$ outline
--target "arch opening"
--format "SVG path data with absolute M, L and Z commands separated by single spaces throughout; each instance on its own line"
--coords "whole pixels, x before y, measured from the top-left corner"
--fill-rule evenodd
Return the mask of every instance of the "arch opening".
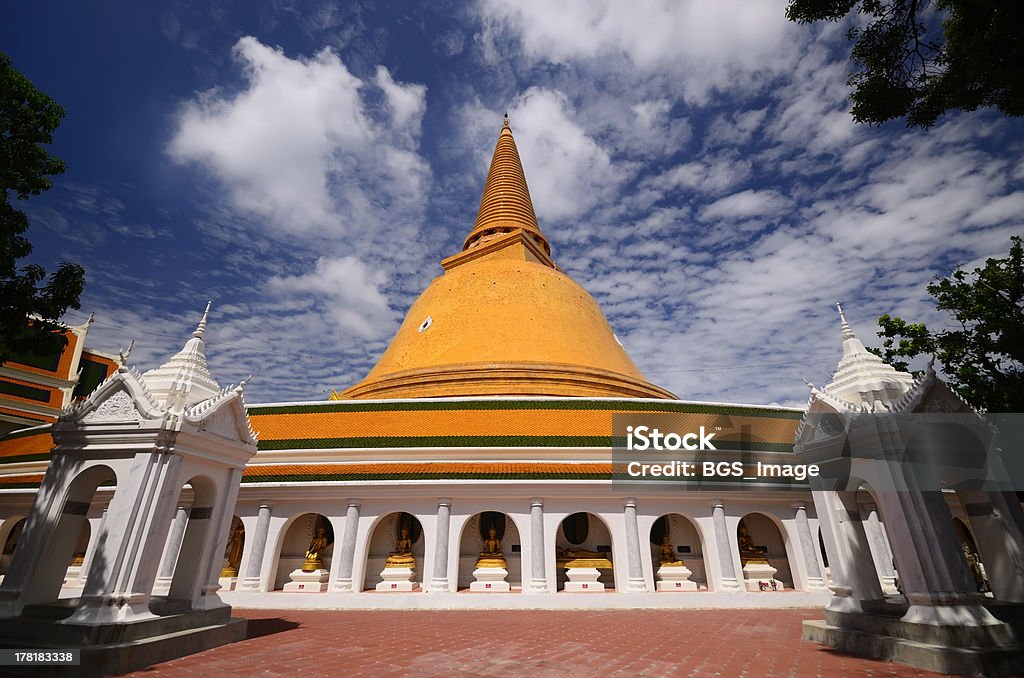
M 370 590 L 391 590 L 398 591 L 419 589 L 423 581 L 425 539 L 422 525 L 416 516 L 405 512 L 392 512 L 381 518 L 375 526 L 371 534 L 365 564 L 364 588 Z
M 615 572 L 613 565 L 613 540 L 608 526 L 594 513 L 580 512 L 565 517 L 560 523 L 555 537 L 556 555 L 557 590 L 579 592 L 599 591 L 616 588 Z
M 326 576 L 323 572 L 330 572 L 333 557 L 334 533 L 331 521 L 323 514 L 307 512 L 293 518 L 283 535 L 277 559 L 272 590 L 322 591 L 326 590 Z
M 498 560 L 504 560 L 507 576 L 502 580 L 508 584 L 511 591 L 521 590 L 522 580 L 521 536 L 518 527 L 512 518 L 503 512 L 487 511 L 472 515 L 463 526 L 459 544 L 457 583 L 458 589 L 468 589 L 476 581 L 474 575 L 478 562 L 483 566 L 495 566 Z M 492 538 L 500 542 L 501 559 L 497 558 L 486 548 L 488 540 Z M 490 530 L 494 531 L 493 538 Z
M 794 588 L 791 565 L 783 532 L 770 516 L 759 512 L 751 512 L 742 517 L 737 527 L 737 538 L 739 554 L 747 591 L 777 591 L 786 588 Z
M 677 513 L 670 513 L 660 516 L 652 525 L 649 536 L 649 549 L 652 565 L 652 569 L 659 584 L 674 581 L 668 578 L 675 573 L 668 571 L 659 572 L 661 566 L 678 567 L 677 562 L 690 571 L 690 574 L 678 579 L 681 585 L 659 586 L 658 590 L 708 590 L 706 565 L 704 559 L 704 544 L 696 525 L 687 517 Z M 683 582 L 690 582 L 696 585 L 696 589 L 687 585 Z

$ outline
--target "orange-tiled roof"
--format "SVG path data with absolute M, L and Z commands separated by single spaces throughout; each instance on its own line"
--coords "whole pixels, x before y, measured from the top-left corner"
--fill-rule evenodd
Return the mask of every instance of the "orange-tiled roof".
M 611 477 L 612 463 L 480 462 L 436 462 L 430 463 L 303 464 L 273 464 L 250 466 L 243 473 L 244 482 L 258 482 L 272 479 L 276 480 L 331 479 L 387 478 L 400 479 L 412 477 L 435 478 L 480 477 L 506 477 L 539 476 L 562 477 L 572 476 L 585 477 Z
M 612 416 L 616 411 L 613 404 L 607 409 L 468 409 L 385 411 L 335 411 L 331 412 L 256 414 L 250 416 L 254 428 L 262 441 L 355 438 L 421 437 L 426 438 L 457 437 L 495 437 L 526 436 L 531 438 L 550 436 L 575 438 L 612 436 Z M 747 433 L 753 440 L 791 444 L 799 420 L 788 418 L 775 418 L 753 414 L 741 417 Z M 715 416 L 703 413 L 673 413 L 678 426 L 696 428 L 710 422 Z M 640 410 L 631 414 L 645 414 Z

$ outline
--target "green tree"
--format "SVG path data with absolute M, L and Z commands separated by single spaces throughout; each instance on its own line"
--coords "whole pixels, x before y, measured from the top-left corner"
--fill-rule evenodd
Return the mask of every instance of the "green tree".
M 987 259 L 985 265 L 969 273 L 959 269 L 946 278 L 929 284 L 927 290 L 936 300 L 938 309 L 949 312 L 952 324 L 949 329 L 934 331 L 921 324 L 911 324 L 897 317 L 881 316 L 878 320 L 883 347 L 878 354 L 899 369 L 907 369 L 907 360 L 920 355 L 933 354 L 942 368 L 949 386 L 970 405 L 993 412 L 1024 412 L 1024 248 L 1021 237 L 1014 236 L 1008 257 Z
M 930 127 L 941 114 L 953 108 L 968 112 L 992 105 L 1008 116 L 1024 116 L 1024 2 L 1020 0 L 893 0 L 791 0 L 785 13 L 788 19 L 803 24 L 823 20 L 838 21 L 855 12 L 857 25 L 846 34 L 852 44 L 851 57 L 857 69 L 849 76 L 848 83 L 853 89 L 851 113 L 855 121 L 874 125 L 905 116 L 908 126 Z
M 25 200 L 50 188 L 53 176 L 65 171 L 65 163 L 50 154 L 45 146 L 52 143 L 52 135 L 65 114 L 62 108 L 14 68 L 10 57 L 0 52 L 0 186 L 2 190 L 0 204 L 0 364 L 15 355 L 45 355 L 62 351 L 67 339 L 60 331 L 65 327 L 57 321 L 68 308 L 78 309 L 80 296 L 84 285 L 84 271 L 81 266 L 63 262 L 47 281 L 45 268 L 34 264 L 19 267 L 17 262 L 31 253 L 32 246 L 24 235 L 30 224 L 27 215 L 12 204 L 12 199 Z M 29 315 L 38 318 L 29 325 Z

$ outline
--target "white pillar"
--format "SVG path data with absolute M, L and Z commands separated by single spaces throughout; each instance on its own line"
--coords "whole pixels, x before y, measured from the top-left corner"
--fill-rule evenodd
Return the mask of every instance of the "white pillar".
M 271 519 L 272 504 L 263 501 L 259 507 L 256 527 L 252 536 L 252 544 L 250 548 L 249 559 L 246 565 L 245 575 L 241 588 L 245 590 L 259 590 L 264 557 L 266 549 Z
M 898 590 L 895 585 L 896 575 L 893 565 L 893 557 L 879 519 L 877 505 L 869 504 L 864 507 L 867 515 L 864 525 L 865 533 L 868 540 L 883 593 L 890 595 L 898 594 Z
M 812 536 L 806 512 L 806 504 L 802 502 L 792 504 L 795 511 L 795 519 L 801 553 L 807 570 L 807 591 L 822 591 L 826 590 L 824 575 L 819 564 L 817 553 L 817 545 Z
M 445 591 L 449 590 L 448 565 L 450 514 L 451 499 L 443 498 L 438 500 L 437 525 L 437 534 L 435 548 L 433 574 L 429 591 Z
M 90 539 L 82 566 L 81 572 L 88 572 L 90 566 L 97 547 L 98 539 L 95 537 L 100 533 L 106 519 L 108 509 L 104 508 L 99 519 L 94 519 L 90 520 L 90 531 L 91 529 Z
M 531 576 L 529 584 L 529 592 L 541 593 L 549 591 L 545 571 L 545 552 L 544 529 L 543 500 L 539 498 L 532 498 L 531 503 Z
M 165 547 L 163 560 L 161 566 L 156 588 L 167 589 L 170 585 L 181 546 L 188 518 L 187 509 L 183 506 L 178 506 Z M 106 509 L 103 516 L 106 517 Z
M 628 498 L 624 504 L 624 515 L 626 535 L 628 574 L 628 581 L 627 590 L 633 592 L 639 592 L 648 590 L 644 578 L 641 557 L 635 498 Z
M 737 579 L 729 530 L 727 525 L 723 501 L 715 499 L 712 504 L 714 532 L 720 569 L 721 581 L 721 590 L 726 591 L 739 591 L 743 589 Z
M 349 500 L 348 505 L 340 554 L 339 573 L 334 590 L 341 592 L 354 592 L 352 577 L 356 543 L 358 530 L 359 513 L 361 504 L 355 500 Z

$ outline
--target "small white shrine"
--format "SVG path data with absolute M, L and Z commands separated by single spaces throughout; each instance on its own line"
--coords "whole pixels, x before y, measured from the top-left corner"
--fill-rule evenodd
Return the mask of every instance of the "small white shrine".
M 935 671 L 971 675 L 1008 675 L 1024 667 L 1024 649 L 1018 644 L 1011 623 L 1024 601 L 1023 517 L 1015 495 L 999 489 L 1006 476 L 994 438 L 995 428 L 961 401 L 936 376 L 930 365 L 919 378 L 897 371 L 867 350 L 849 327 L 841 311 L 844 355 L 830 384 L 822 389 L 812 388 L 807 411 L 798 431 L 795 451 L 802 462 L 820 465 L 822 475 L 812 479 L 812 493 L 828 557 L 834 594 L 825 611 L 825 621 L 804 622 L 804 637 L 846 651 L 892 660 Z M 957 537 L 946 494 L 959 494 L 988 572 L 982 572 L 973 553 Z M 876 544 L 886 540 L 876 533 L 879 518 L 887 528 L 893 567 L 879 568 Z M 857 494 L 870 494 L 867 520 L 858 504 Z M 895 594 L 882 586 L 893 581 Z
M 225 546 L 243 469 L 256 450 L 256 437 L 249 424 L 242 395 L 244 385 L 221 389 L 208 371 L 204 341 L 209 306 L 197 328 L 182 350 L 161 366 L 142 374 L 124 364 L 82 402 L 66 410 L 51 430 L 55 447 L 10 568 L 0 588 L 0 635 L 21 647 L 81 648 L 83 674 L 121 672 L 241 639 L 245 636 L 245 620 L 230 618 L 230 609 L 217 595 Z M 71 573 L 68 566 L 95 493 L 101 486 L 114 488 L 105 513 L 77 572 Z M 164 596 L 152 594 L 179 501 L 185 518 L 168 549 L 171 566 Z M 62 586 L 72 573 L 83 582 L 80 596 L 60 598 Z

